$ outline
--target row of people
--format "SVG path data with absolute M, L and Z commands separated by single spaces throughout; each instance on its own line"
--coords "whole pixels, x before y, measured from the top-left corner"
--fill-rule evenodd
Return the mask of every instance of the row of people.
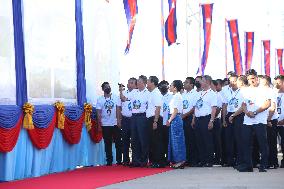
M 254 70 L 249 70 L 245 76 L 240 76 L 230 73 L 228 85 L 224 85 L 223 80 L 212 81 L 210 76 L 199 76 L 195 78 L 189 77 L 183 82 L 179 80 L 173 81 L 171 85 L 165 81 L 160 82 L 156 76 L 146 77 L 142 75 L 138 79 L 130 78 L 127 85 L 127 90 L 120 86 L 120 96 L 113 95 L 108 82 L 102 84 L 104 95 L 98 99 L 97 108 L 98 122 L 102 127 L 106 153 L 107 165 L 112 165 L 112 141 L 114 140 L 116 148 L 116 162 L 135 167 L 145 167 L 150 163 L 152 167 L 164 167 L 170 161 L 175 168 L 182 168 L 186 165 L 210 167 L 214 164 L 221 164 L 225 166 L 234 166 L 240 171 L 252 171 L 253 165 L 251 148 L 254 152 L 254 163 L 257 164 L 257 156 L 261 154 L 259 170 L 264 172 L 269 166 L 278 167 L 277 152 L 277 132 L 283 137 L 283 123 L 281 95 L 284 89 L 284 76 L 275 77 L 275 88 L 279 90 L 278 94 L 270 87 L 269 76 L 258 76 Z M 132 150 L 132 162 L 130 163 L 129 151 L 130 145 Z M 283 159 L 281 166 L 283 168 Z

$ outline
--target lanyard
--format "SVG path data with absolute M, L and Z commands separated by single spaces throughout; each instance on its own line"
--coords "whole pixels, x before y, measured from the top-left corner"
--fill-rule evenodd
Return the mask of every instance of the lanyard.
M 232 98 L 233 100 L 237 95 L 240 90 L 239 88 L 237 91 L 236 91 L 234 96 L 233 95 L 233 90 L 231 89 L 230 91 L 232 96 L 234 97 Z
M 202 96 L 202 93 L 200 98 L 202 101 L 203 98 L 207 93 L 210 89 L 206 91 Z

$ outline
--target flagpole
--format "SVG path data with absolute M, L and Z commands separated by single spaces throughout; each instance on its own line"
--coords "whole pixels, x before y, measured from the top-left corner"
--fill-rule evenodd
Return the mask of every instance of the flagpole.
M 186 9 L 186 56 L 187 68 L 186 72 L 188 77 L 189 73 L 188 71 L 189 69 L 189 64 L 188 59 L 189 61 L 188 52 L 188 21 L 187 23 L 188 19 L 188 6 L 187 8 L 188 4 L 188 0 L 186 0 L 186 7 L 185 5 Z
M 263 53 L 263 42 L 261 39 L 261 49 L 260 47 L 261 51 L 261 57 L 260 55 L 261 59 L 261 76 L 263 73 L 263 60 L 264 56 L 262 59 Z
M 244 73 L 246 73 L 248 65 L 247 58 L 247 49 L 246 38 L 247 34 L 248 33 L 244 32 L 244 58 L 245 56 L 244 61 L 244 66 L 245 64 L 244 68 L 245 66 L 244 70 Z
M 276 68 L 278 64 L 278 66 L 279 68 L 277 56 L 277 50 L 275 48 L 275 78 L 277 75 L 277 68 Z
M 199 65 L 199 75 L 202 75 L 202 67 L 201 52 L 201 44 L 202 42 L 201 39 L 202 41 L 201 36 L 201 26 L 202 28 L 201 23 L 202 18 L 201 9 L 201 4 L 199 4 L 199 62 L 200 60 Z
M 227 71 L 228 67 L 227 69 L 228 61 L 227 57 L 228 59 L 227 55 L 228 51 L 227 53 L 227 20 L 225 17 L 225 75 L 227 79 L 227 77 L 228 69 Z
M 162 42 L 162 80 L 165 80 L 165 71 L 164 66 L 165 60 L 164 56 L 165 58 L 165 54 L 164 41 L 165 41 L 164 38 L 165 38 L 164 35 L 165 26 L 164 21 L 164 5 L 163 0 L 161 0 L 161 26 Z

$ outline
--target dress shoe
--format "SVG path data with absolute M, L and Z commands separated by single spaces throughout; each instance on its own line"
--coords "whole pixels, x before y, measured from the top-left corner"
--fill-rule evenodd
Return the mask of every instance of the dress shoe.
M 259 172 L 267 172 L 267 170 L 263 167 L 259 167 Z
M 212 163 L 205 163 L 207 164 L 203 165 L 203 167 L 213 167 Z
M 281 163 L 280 168 L 284 168 L 284 163 Z
M 251 167 L 242 167 L 237 170 L 240 172 L 253 172 L 253 168 Z
M 112 166 L 112 163 L 109 162 L 105 165 L 108 166 Z

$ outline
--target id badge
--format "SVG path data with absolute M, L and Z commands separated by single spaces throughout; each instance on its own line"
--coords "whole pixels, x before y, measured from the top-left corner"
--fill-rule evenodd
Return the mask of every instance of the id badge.
M 279 114 L 281 114 L 281 108 L 277 108 L 278 115 Z

